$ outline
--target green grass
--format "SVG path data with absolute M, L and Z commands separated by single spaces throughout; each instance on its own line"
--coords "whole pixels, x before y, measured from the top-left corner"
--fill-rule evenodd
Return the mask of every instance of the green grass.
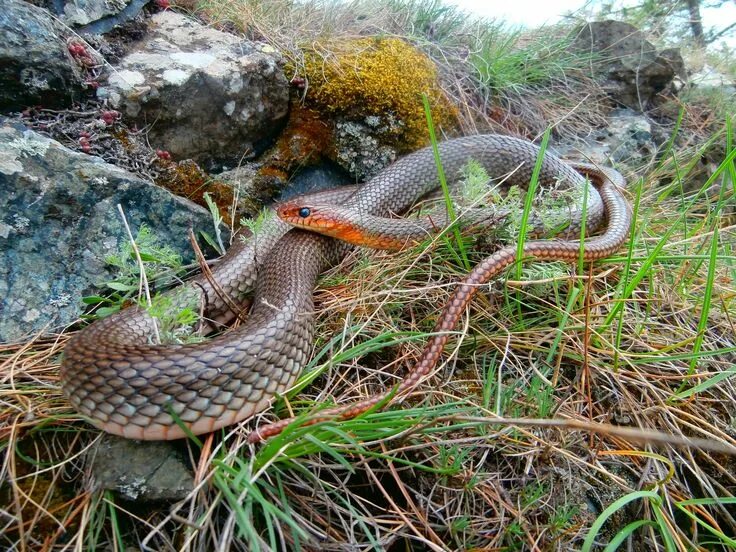
M 508 29 L 499 24 L 493 25 L 486 25 L 476 39 L 476 46 L 471 55 L 470 61 L 478 80 L 489 94 L 523 94 L 533 89 L 548 86 L 556 80 L 562 80 L 572 72 L 584 68 L 589 60 L 584 56 L 571 50 L 574 36 L 559 35 L 555 32 L 541 33 L 532 40 L 526 40 L 522 31 L 518 29 Z
M 454 236 L 454 244 L 458 251 L 461 258 L 461 261 L 466 270 L 470 270 L 470 264 L 464 242 L 457 224 L 457 216 L 444 171 L 438 148 L 438 142 L 435 131 L 429 99 L 425 93 L 422 97 L 423 106 L 429 131 L 430 141 L 436 166 L 437 168 L 439 181 L 452 232 Z M 456 250 L 451 247 L 451 251 Z

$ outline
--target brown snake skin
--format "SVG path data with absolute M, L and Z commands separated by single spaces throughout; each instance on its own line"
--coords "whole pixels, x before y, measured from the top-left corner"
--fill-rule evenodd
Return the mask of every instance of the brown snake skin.
M 189 432 L 200 435 L 245 419 L 267 408 L 275 395 L 283 392 L 294 383 L 311 352 L 313 332 L 313 291 L 318 275 L 344 253 L 345 245 L 312 232 L 294 230 L 271 214 L 253 240 L 246 242 L 237 241 L 212 270 L 221 290 L 239 303 L 255 283 L 253 306 L 245 324 L 203 343 L 183 345 L 160 345 L 148 343 L 154 322 L 144 310 L 133 307 L 95 323 L 76 334 L 67 344 L 61 366 L 61 387 L 75 409 L 104 431 L 130 438 L 153 440 L 182 438 Z M 604 235 L 584 240 L 583 260 L 603 258 L 617 249 L 627 237 L 631 219 L 628 204 L 616 189 L 624 180 L 614 171 L 582 167 L 596 183 L 596 191 L 576 170 L 548 153 L 541 168 L 540 187 L 552 189 L 560 179 L 583 195 L 583 187 L 587 186 L 586 234 L 598 228 L 607 216 L 608 226 Z M 399 160 L 356 191 L 332 191 L 309 198 L 335 203 L 378 217 L 405 211 L 411 204 L 437 186 L 437 173 L 431 149 L 426 148 Z M 509 184 L 527 185 L 539 150 L 527 141 L 496 135 L 463 137 L 441 143 L 439 150 L 448 181 L 460 180 L 466 161 L 474 158 L 494 177 L 511 173 Z M 480 283 L 486 281 L 517 260 L 515 247 L 503 248 L 480 263 L 459 286 L 437 322 L 437 331 L 445 333 L 431 338 L 423 354 L 398 389 L 399 394 L 408 392 L 434 367 L 455 324 Z M 170 293 L 175 303 L 198 300 L 211 318 L 222 320 L 233 317 L 222 299 L 205 278 L 199 277 Z M 576 240 L 526 241 L 523 256 L 543 260 L 578 260 L 581 248 Z M 386 399 L 384 393 L 365 401 L 320 412 L 310 423 L 333 417 L 349 418 Z M 566 214 L 570 222 L 567 235 L 580 233 L 582 205 L 573 205 Z M 263 427 L 250 436 L 251 443 L 279 432 L 289 419 Z

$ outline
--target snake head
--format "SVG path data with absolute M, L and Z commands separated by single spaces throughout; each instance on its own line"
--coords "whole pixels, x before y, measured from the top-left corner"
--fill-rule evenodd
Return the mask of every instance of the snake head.
M 284 221 L 295 226 L 302 227 L 321 233 L 327 233 L 340 226 L 339 222 L 335 218 L 330 212 L 330 207 L 304 203 L 299 201 L 285 202 L 277 206 L 276 211 L 277 215 Z
M 370 240 L 366 241 L 366 235 L 354 221 L 355 213 L 351 210 L 333 205 L 310 204 L 297 200 L 283 203 L 276 207 L 276 213 L 282 220 L 295 226 L 357 245 L 365 245 L 370 246 Z

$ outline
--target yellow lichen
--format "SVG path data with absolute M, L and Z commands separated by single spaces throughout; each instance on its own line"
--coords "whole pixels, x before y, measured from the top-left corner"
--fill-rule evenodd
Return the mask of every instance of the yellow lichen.
M 384 117 L 389 115 L 403 123 L 393 130 L 396 146 L 401 150 L 411 150 L 426 144 L 429 140 L 421 94 L 427 94 L 432 108 L 435 126 L 446 128 L 452 126 L 456 112 L 439 87 L 436 68 L 431 59 L 410 44 L 398 38 L 355 38 L 332 42 L 325 51 L 319 52 L 314 50 L 304 52 L 303 73 L 308 83 L 306 99 L 318 110 L 346 116 L 355 120 L 370 116 Z

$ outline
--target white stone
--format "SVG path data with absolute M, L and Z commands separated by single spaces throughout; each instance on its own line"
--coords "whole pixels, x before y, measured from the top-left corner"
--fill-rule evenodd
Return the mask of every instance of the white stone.
M 184 83 L 190 77 L 190 73 L 186 71 L 179 69 L 171 69 L 164 71 L 162 77 L 165 82 L 169 84 L 176 85 L 180 85 Z
M 128 70 L 123 69 L 115 72 L 109 77 L 108 81 L 110 85 L 115 86 L 124 91 L 130 91 L 136 86 L 143 84 L 145 81 L 145 77 L 141 72 Z
M 171 59 L 180 64 L 183 65 L 195 68 L 204 68 L 213 63 L 217 59 L 214 55 L 202 52 L 179 52 L 171 55 Z

